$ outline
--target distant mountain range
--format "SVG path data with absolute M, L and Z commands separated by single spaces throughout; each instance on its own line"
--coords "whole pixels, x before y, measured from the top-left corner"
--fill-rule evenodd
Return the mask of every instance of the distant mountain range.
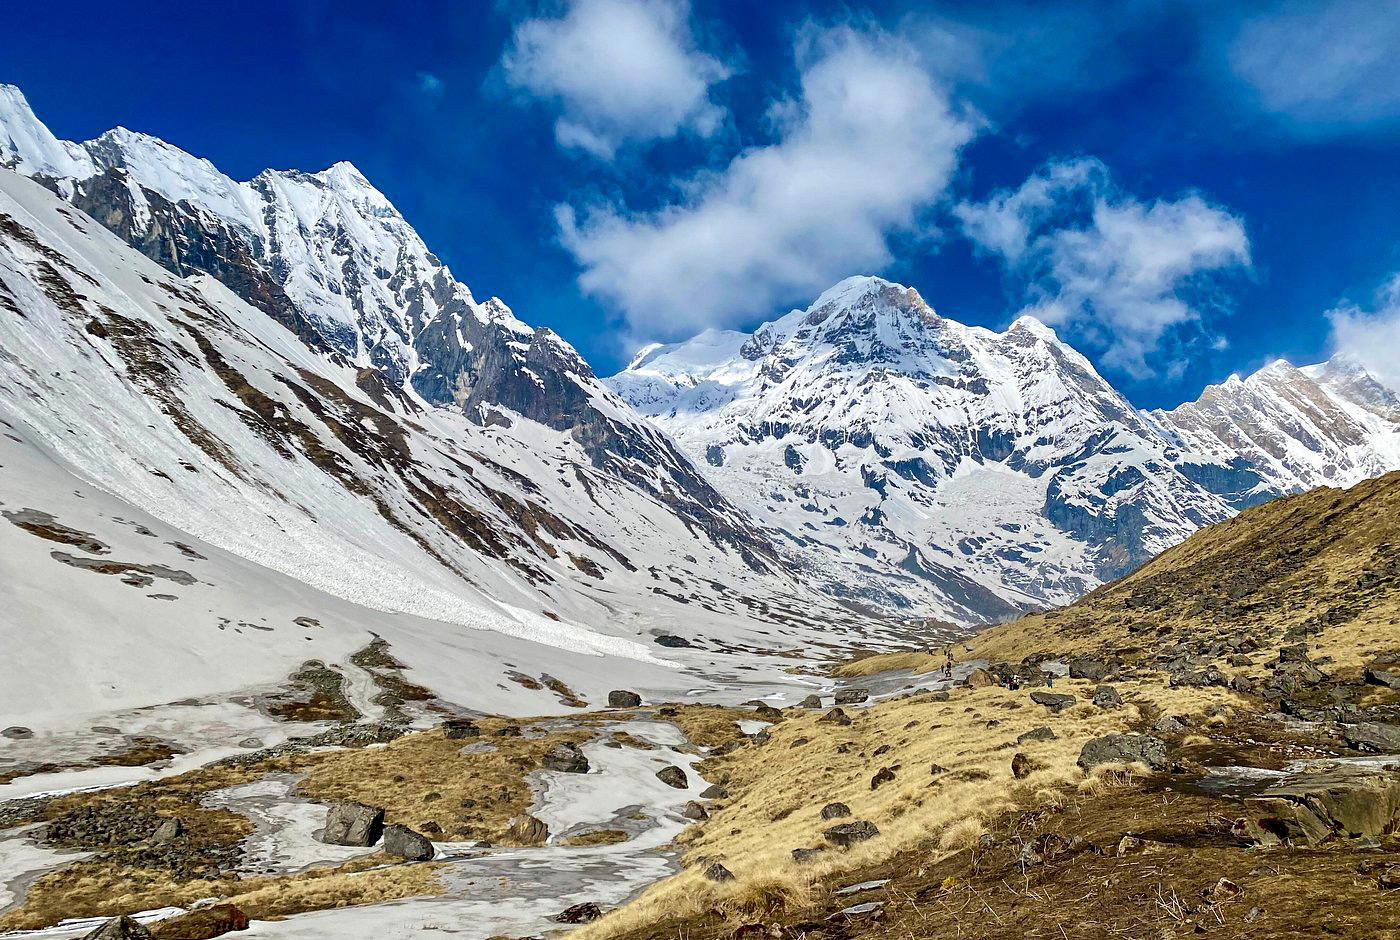
M 1027 316 L 1000 333 L 939 317 L 915 290 L 872 277 L 855 277 L 839 283 L 810 306 L 746 333 L 710 331 L 682 344 L 648 347 L 607 384 L 668 431 L 697 462 L 703 461 L 718 489 L 799 551 L 801 557 L 846 596 L 962 622 L 1004 618 L 1023 608 L 1069 602 L 1104 581 L 1119 577 L 1199 528 L 1269 498 L 1325 484 L 1347 485 L 1400 467 L 1400 399 L 1357 365 L 1339 359 L 1300 370 L 1280 361 L 1251 376 L 1208 388 L 1199 400 L 1170 411 L 1139 412 L 1051 329 Z
M 976 623 L 1071 599 L 1241 507 L 1319 483 L 1346 484 L 1400 466 L 1400 402 L 1365 372 L 1340 361 L 1300 370 L 1278 364 L 1170 412 L 1139 412 L 1047 327 L 1024 317 L 1001 334 L 939 318 L 915 291 L 875 278 L 853 278 L 754 333 L 706 333 L 684 344 L 644 349 L 626 371 L 603 382 L 560 336 L 525 324 L 499 299 L 480 301 L 439 261 L 384 196 L 347 162 L 318 173 L 270 170 L 242 183 L 162 140 L 118 128 L 84 144 L 57 140 L 10 85 L 0 92 L 0 411 L 23 455 L 0 463 L 27 468 L 24 509 L 73 512 L 76 480 L 207 545 L 364 608 L 495 630 L 548 645 L 648 661 L 660 653 L 654 635 L 679 636 L 705 655 L 745 645 L 811 647 L 835 629 L 877 637 L 907 617 Z M 156 604 L 173 623 L 192 611 Z

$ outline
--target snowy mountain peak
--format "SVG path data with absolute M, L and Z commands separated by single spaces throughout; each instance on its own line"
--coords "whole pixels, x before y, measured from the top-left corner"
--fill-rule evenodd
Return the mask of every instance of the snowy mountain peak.
M 35 115 L 22 91 L 14 85 L 0 84 L 0 165 L 30 175 L 45 175 L 55 177 L 86 177 L 93 172 L 91 159 L 82 148 L 70 143 L 59 141 Z

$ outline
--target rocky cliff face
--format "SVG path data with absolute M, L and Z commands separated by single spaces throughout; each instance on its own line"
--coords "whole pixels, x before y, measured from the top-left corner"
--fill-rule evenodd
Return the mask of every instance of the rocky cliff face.
M 705 460 L 721 491 L 809 551 L 814 566 L 854 595 L 892 606 L 931 607 L 954 620 L 995 619 L 1021 607 L 1064 602 L 1125 573 L 1197 529 L 1273 496 L 1326 482 L 1351 482 L 1400 464 L 1393 396 L 1372 379 L 1335 363 L 1302 371 L 1281 365 L 1219 389 L 1171 413 L 1140 413 L 1053 331 L 1031 318 L 1020 318 L 1001 334 L 938 317 L 916 291 L 877 278 L 852 278 L 834 287 L 811 305 L 747 334 L 711 332 L 685 343 L 646 349 L 609 384 L 678 439 L 696 461 Z

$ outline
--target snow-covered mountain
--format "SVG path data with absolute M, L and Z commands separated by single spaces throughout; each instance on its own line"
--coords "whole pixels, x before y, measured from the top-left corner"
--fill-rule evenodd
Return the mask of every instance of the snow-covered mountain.
M 828 583 L 845 585 L 849 596 L 925 611 L 962 622 L 1005 617 L 1021 607 L 1070 601 L 1103 581 L 1119 576 L 1199 528 L 1267 498 L 1324 483 L 1345 484 L 1400 466 L 1400 413 L 1395 396 L 1362 372 L 1337 362 L 1300 371 L 1282 364 L 1206 392 L 1201 401 L 1169 412 L 1140 413 L 1051 329 L 1025 316 L 1000 333 L 943 319 L 912 289 L 872 277 L 854 277 L 825 292 L 814 304 L 747 333 L 710 331 L 686 343 L 646 348 L 608 384 L 673 435 L 695 459 L 705 461 L 719 490 L 798 546 Z
M 0 683 L 0 714 L 24 714 L 31 723 L 277 682 L 308 657 L 339 663 L 378 634 L 423 683 L 463 704 L 536 712 L 559 707 L 544 672 L 593 701 L 624 682 L 677 694 L 697 683 L 691 669 L 715 678 L 761 672 L 762 650 L 814 649 L 845 628 L 875 635 L 893 624 L 841 608 L 791 572 L 781 549 L 720 494 L 668 437 L 604 386 L 562 338 L 524 325 L 498 299 L 480 303 L 441 265 L 387 200 L 346 164 L 318 174 L 268 173 L 241 184 L 161 141 L 119 130 L 81 145 L 55 141 L 11 87 L 0 96 L 0 294 L 0 625 L 9 669 L 27 681 Z M 656 644 L 659 635 L 678 635 L 690 649 Z

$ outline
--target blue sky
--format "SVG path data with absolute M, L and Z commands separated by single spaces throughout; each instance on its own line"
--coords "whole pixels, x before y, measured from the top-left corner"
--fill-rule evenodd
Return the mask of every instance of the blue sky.
M 1400 70 L 1400 3 L 1358 1 L 1295 3 L 869 3 L 697 0 L 483 2 L 207 4 L 104 3 L 24 4 L 8 10 L 0 41 L 0 81 L 15 82 L 58 136 L 83 140 L 117 124 L 160 136 L 244 180 L 267 166 L 314 170 L 348 158 L 381 188 L 477 296 L 500 295 L 526 322 L 554 327 L 606 375 L 642 340 L 683 338 L 707 326 L 746 328 L 808 302 L 841 276 L 876 272 L 916 287 L 942 315 L 999 329 L 1023 311 L 1048 319 L 1140 406 L 1171 406 L 1235 371 L 1249 372 L 1278 356 L 1313 362 L 1340 344 L 1382 370 L 1400 365 Z

